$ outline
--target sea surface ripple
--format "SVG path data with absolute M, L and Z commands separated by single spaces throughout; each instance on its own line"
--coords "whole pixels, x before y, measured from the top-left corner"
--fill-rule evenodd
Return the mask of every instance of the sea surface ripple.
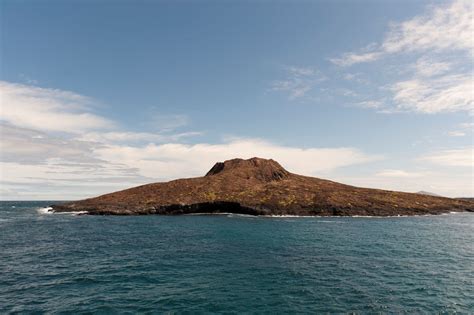
M 389 218 L 282 218 L 227 216 L 99 216 L 52 214 L 39 210 L 53 202 L 0 202 L 0 313 L 141 313 L 168 312 L 207 313 L 339 313 L 343 312 L 384 313 L 474 313 L 474 214 L 465 213 L 436 216 Z

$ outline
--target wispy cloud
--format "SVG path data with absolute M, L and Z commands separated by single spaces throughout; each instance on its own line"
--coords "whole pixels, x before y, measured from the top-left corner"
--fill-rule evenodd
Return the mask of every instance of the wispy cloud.
M 472 128 L 474 128 L 474 122 L 470 122 L 466 123 L 462 123 L 458 126 L 463 129 L 467 129 L 472 131 Z
M 378 44 L 372 44 L 363 49 L 361 53 L 347 53 L 338 58 L 330 59 L 334 63 L 341 66 L 349 66 L 358 63 L 374 61 L 389 55 L 405 55 L 393 61 L 397 64 L 390 66 L 399 69 L 404 69 L 404 75 L 408 72 L 409 76 L 400 76 L 388 83 L 383 83 L 379 89 L 391 92 L 391 100 L 384 102 L 384 108 L 373 107 L 384 113 L 404 112 L 435 113 L 465 111 L 474 113 L 474 96 L 472 92 L 474 84 L 472 73 L 474 46 L 473 33 L 474 35 L 473 8 L 471 1 L 459 0 L 451 3 L 432 7 L 424 14 L 399 23 L 392 23 L 382 43 Z M 407 56 L 417 58 L 416 62 L 407 61 Z
M 1 137 L 0 148 L 0 159 L 4 162 L 14 162 L 22 164 L 45 164 L 49 159 L 64 160 L 76 163 L 99 163 L 101 161 L 91 155 L 95 149 L 100 145 L 78 140 L 69 137 L 69 138 L 54 136 L 44 132 L 27 128 L 20 127 L 5 123 L 0 123 L 0 133 Z
M 452 168 L 441 168 L 437 165 L 435 169 L 417 171 L 407 170 L 390 170 L 394 172 L 381 171 L 373 175 L 364 175 L 352 176 L 342 175 L 339 177 L 333 177 L 333 179 L 353 185 L 374 188 L 410 192 L 427 191 L 444 196 L 451 197 L 474 196 L 474 184 L 472 180 L 472 173 L 463 170 L 455 173 Z
M 104 141 L 122 142 L 127 141 L 144 141 L 155 142 L 174 141 L 187 137 L 200 135 L 200 132 L 183 132 L 179 133 L 173 132 L 176 128 L 182 127 L 188 124 L 189 120 L 186 115 L 164 114 L 153 113 L 149 115 L 148 120 L 151 128 L 160 132 L 136 132 L 124 130 L 114 121 L 93 113 L 92 108 L 98 103 L 91 98 L 69 91 L 45 88 L 29 85 L 0 81 L 0 96 L 1 100 L 0 121 L 7 124 L 20 127 L 24 130 L 30 129 L 36 132 L 41 131 L 59 133 L 68 133 L 76 136 L 78 140 L 99 142 Z M 5 130 L 9 128 L 5 124 L 1 127 Z
M 189 121 L 189 117 L 187 115 L 179 114 L 165 114 L 153 111 L 150 115 L 148 125 L 152 126 L 155 129 L 166 131 L 170 131 L 188 125 Z
M 89 106 L 92 104 L 92 100 L 81 95 L 68 91 L 53 89 L 42 88 L 28 85 L 0 81 L 0 92 L 1 104 L 0 119 L 15 125 L 42 130 L 59 131 L 63 132 L 78 133 L 88 130 L 106 129 L 114 127 L 114 123 L 110 120 L 90 112 Z
M 448 134 L 449 136 L 456 137 L 461 137 L 465 136 L 469 133 L 473 133 L 474 123 L 460 123 L 456 128 L 456 130 L 449 131 Z
M 130 143 L 143 142 L 160 143 L 172 141 L 177 141 L 181 140 L 185 138 L 193 137 L 202 135 L 202 132 L 194 132 L 168 133 L 137 132 L 123 131 L 115 131 L 111 132 L 90 132 L 78 137 L 79 140 L 86 141 L 104 143 Z
M 354 64 L 374 61 L 378 59 L 382 56 L 382 52 L 372 51 L 374 52 L 356 53 L 345 53 L 341 56 L 336 58 L 330 58 L 329 60 L 333 63 L 339 66 L 350 66 Z
M 443 166 L 464 167 L 469 167 L 472 169 L 474 166 L 474 147 L 464 147 L 464 148 L 445 150 L 443 150 L 425 155 L 419 158 L 419 160 L 429 162 L 434 164 Z
M 365 101 L 359 102 L 355 104 L 357 107 L 374 109 L 378 109 L 383 107 L 383 102 L 376 100 L 367 100 L 369 101 Z
M 20 73 L 19 76 L 19 78 L 27 84 L 31 85 L 35 85 L 39 83 L 38 80 L 33 79 L 27 75 L 22 73 Z
M 383 169 L 370 176 L 356 176 L 352 177 L 348 176 L 335 177 L 334 179 L 355 185 L 376 188 L 380 188 L 410 192 L 427 191 L 450 197 L 472 196 L 474 193 L 474 184 L 472 174 L 474 170 L 474 147 L 469 146 L 452 149 L 446 149 L 434 151 L 415 158 L 412 165 L 406 169 Z
M 213 144 L 203 143 L 191 145 L 172 143 L 157 145 L 149 145 L 141 147 L 119 146 L 110 146 L 98 149 L 97 152 L 101 159 L 109 160 L 137 166 L 144 175 L 167 179 L 185 176 L 196 176 L 204 174 L 215 162 L 237 157 L 244 158 L 250 158 L 256 156 L 276 159 L 291 171 L 304 174 L 321 174 L 342 167 L 375 161 L 383 158 L 378 155 L 368 155 L 354 148 L 310 148 L 306 149 L 277 145 L 261 139 L 240 139 L 220 144 Z
M 466 133 L 462 131 L 449 131 L 448 134 L 449 136 L 458 137 L 462 137 L 466 135 Z
M 423 176 L 424 174 L 419 172 L 415 172 L 402 170 L 394 169 L 387 169 L 379 172 L 375 174 L 375 176 L 384 177 L 403 178 L 417 178 Z
M 418 59 L 415 65 L 415 71 L 418 76 L 423 77 L 431 77 L 445 73 L 451 69 L 452 65 L 448 62 L 439 61 L 433 58 L 425 57 L 421 57 L 423 58 Z
M 427 113 L 449 112 L 460 111 L 472 111 L 474 104 L 474 96 L 472 92 L 473 82 L 471 75 L 464 75 L 454 74 L 434 79 L 422 80 L 424 79 L 416 78 L 409 80 L 395 83 L 390 88 L 394 94 L 393 99 L 398 108 L 404 110 L 410 110 Z
M 41 199 L 56 198 L 82 198 L 97 193 L 124 188 L 124 183 L 141 183 L 147 179 L 140 175 L 135 167 L 116 162 L 107 161 L 100 158 L 95 152 L 107 144 L 83 141 L 67 135 L 56 136 L 46 132 L 0 123 L 0 132 L 2 140 L 0 144 L 0 172 L 1 184 L 5 192 L 1 194 L 1 198 L 15 198 L 22 199 L 37 198 Z
M 354 64 L 374 61 L 388 54 L 392 54 L 406 52 L 447 51 L 459 50 L 463 51 L 467 51 L 472 54 L 474 50 L 474 42 L 471 37 L 474 31 L 472 2 L 468 0 L 458 0 L 450 4 L 432 8 L 424 14 L 403 22 L 390 24 L 390 29 L 384 40 L 381 44 L 372 44 L 365 48 L 360 52 L 353 52 L 345 53 L 339 57 L 329 59 L 335 64 L 341 66 L 350 66 Z
M 368 84 L 369 82 L 370 81 L 362 77 L 363 76 L 359 73 L 347 73 L 343 75 L 343 79 L 349 81 L 351 81 L 363 84 Z
M 64 194 L 62 198 L 82 198 L 105 192 L 105 188 L 112 190 L 123 189 L 141 183 L 169 180 L 184 177 L 202 176 L 215 162 L 237 157 L 246 158 L 257 156 L 276 159 L 291 171 L 304 174 L 322 175 L 338 168 L 380 160 L 382 156 L 367 154 L 354 148 L 302 148 L 278 145 L 259 139 L 238 139 L 219 144 L 201 143 L 191 145 L 173 142 L 169 143 L 134 145 L 105 142 L 101 143 L 77 141 L 73 139 L 63 140 L 43 134 L 41 139 L 35 137 L 36 133 L 32 131 L 16 130 L 23 133 L 22 137 L 15 134 L 9 135 L 7 141 L 3 142 L 2 152 L 8 152 L 0 157 L 0 167 L 3 187 L 14 191 L 18 185 L 33 191 L 44 184 L 61 185 L 61 189 L 72 188 L 80 185 L 82 196 Z M 16 140 L 16 147 L 12 146 Z
M 274 91 L 278 91 L 288 93 L 288 99 L 293 100 L 304 97 L 309 92 L 315 88 L 322 81 L 326 80 L 325 76 L 321 74 L 318 70 L 308 67 L 303 67 L 289 66 L 285 68 L 286 78 L 282 80 L 277 80 L 272 82 L 270 90 Z
M 18 105 L 20 109 L 2 108 L 0 156 L 0 169 L 3 192 L 8 192 L 8 196 L 16 195 L 20 198 L 82 198 L 109 191 L 129 187 L 137 184 L 183 177 L 203 175 L 215 162 L 237 157 L 248 158 L 255 156 L 277 159 L 291 171 L 306 174 L 324 174 L 338 168 L 370 162 L 381 159 L 379 155 L 368 154 L 352 147 L 318 148 L 302 148 L 279 145 L 260 139 L 230 139 L 218 144 L 205 143 L 189 144 L 180 143 L 181 139 L 201 134 L 193 131 L 169 132 L 187 123 L 187 117 L 179 115 L 160 116 L 155 122 L 162 120 L 160 132 L 137 132 L 121 129 L 116 122 L 97 116 L 95 121 L 101 123 L 82 125 L 84 117 L 92 117 L 87 105 L 95 102 L 76 93 L 52 89 L 46 89 L 3 82 L 2 86 L 9 102 L 1 104 Z M 317 71 L 300 68 L 288 68 L 289 72 L 296 76 L 315 76 Z M 61 193 L 54 195 L 43 189 L 45 187 Z M 40 115 L 41 124 L 34 120 L 33 114 Z M 19 117 L 20 112 L 32 117 Z
M 448 5 L 443 5 L 433 8 L 426 14 L 418 16 L 410 20 L 400 23 L 393 23 L 391 29 L 386 38 L 381 46 L 382 50 L 387 53 L 397 53 L 403 51 L 423 51 L 434 50 L 438 51 L 453 50 L 464 50 L 474 52 L 474 42 L 472 39 L 474 29 L 473 22 L 473 5 L 471 1 L 467 0 L 457 0 Z
M 312 76 L 318 73 L 315 69 L 308 67 L 303 67 L 289 66 L 286 68 L 289 73 L 295 76 Z

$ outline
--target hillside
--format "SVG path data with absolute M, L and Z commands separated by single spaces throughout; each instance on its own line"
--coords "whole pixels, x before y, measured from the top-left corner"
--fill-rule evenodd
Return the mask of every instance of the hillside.
M 215 164 L 206 175 L 202 177 L 174 180 L 169 182 L 148 184 L 84 200 L 51 206 L 55 212 L 86 211 L 90 214 L 126 215 L 159 214 L 220 213 L 225 212 L 258 215 L 288 215 L 351 216 L 356 215 L 383 216 L 437 214 L 451 212 L 474 211 L 474 202 L 419 194 L 353 187 L 327 180 L 299 175 L 288 172 L 277 161 L 258 158 L 246 159 L 234 159 Z

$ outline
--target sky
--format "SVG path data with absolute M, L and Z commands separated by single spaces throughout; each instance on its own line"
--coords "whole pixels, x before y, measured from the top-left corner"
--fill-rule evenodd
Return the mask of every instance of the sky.
M 303 1 L 128 1 L 86 0 L 82 1 L 4 0 L 0 2 L 0 198 L 4 200 L 69 200 L 85 198 L 146 183 L 204 175 L 216 162 L 234 158 L 262 157 L 276 160 L 291 172 L 333 180 L 357 186 L 412 192 L 427 191 L 449 197 L 474 196 L 474 153 L 473 138 L 474 114 L 473 75 L 474 45 L 473 4 L 469 1 L 375 1 L 371 0 Z

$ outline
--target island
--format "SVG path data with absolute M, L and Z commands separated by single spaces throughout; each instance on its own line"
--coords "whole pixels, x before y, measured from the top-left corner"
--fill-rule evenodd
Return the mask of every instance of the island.
M 277 162 L 271 159 L 252 158 L 250 159 L 233 159 L 215 164 L 205 176 L 144 185 L 84 200 L 52 205 L 52 212 L 80 212 L 92 215 L 146 215 L 150 214 L 173 215 L 206 213 L 211 214 L 228 213 L 252 215 L 279 216 L 287 215 L 302 216 L 398 216 L 440 214 L 454 212 L 474 212 L 474 202 L 466 200 L 448 198 L 430 195 L 355 187 L 328 180 L 290 173 Z

